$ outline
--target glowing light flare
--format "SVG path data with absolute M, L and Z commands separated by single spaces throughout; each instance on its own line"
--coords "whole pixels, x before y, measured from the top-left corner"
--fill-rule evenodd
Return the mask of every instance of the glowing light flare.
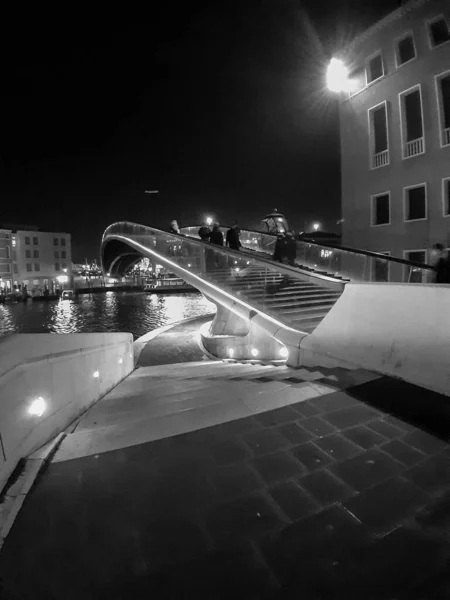
M 328 88 L 330 91 L 338 93 L 352 91 L 356 83 L 348 77 L 348 70 L 341 59 L 332 58 L 327 69 L 326 79 Z
M 66 275 L 61 275 L 56 278 L 59 283 L 66 283 L 68 280 L 68 276 Z
M 228 356 L 231 358 L 235 357 L 234 356 L 234 349 L 230 348 L 228 351 Z
M 95 378 L 99 378 L 100 374 L 98 370 L 95 370 L 93 374 L 94 379 Z
M 279 353 L 282 358 L 287 358 L 289 354 L 289 352 L 286 347 L 282 347 L 281 349 L 280 347 L 280 351 Z
M 28 409 L 28 414 L 32 416 L 34 416 L 41 417 L 44 413 L 46 411 L 47 405 L 43 397 L 39 397 L 34 400 L 31 403 Z
M 257 357 L 259 353 L 259 352 L 256 348 L 252 348 L 251 350 L 251 354 L 253 357 Z
M 118 361 L 120 365 L 121 364 L 123 363 L 123 359 L 121 356 Z
M 319 227 L 320 229 L 320 224 L 318 223 L 314 223 L 313 226 L 314 231 L 318 231 Z
M 207 217 L 206 220 L 207 225 L 209 226 L 211 225 L 213 221 L 212 217 Z

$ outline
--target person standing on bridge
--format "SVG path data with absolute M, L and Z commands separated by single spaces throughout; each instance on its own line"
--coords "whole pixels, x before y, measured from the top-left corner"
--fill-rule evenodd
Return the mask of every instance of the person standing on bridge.
M 200 228 L 198 232 L 198 234 L 200 238 L 203 242 L 210 242 L 211 230 L 210 228 L 206 222 L 204 222 L 202 226 Z
M 224 244 L 224 239 L 218 223 L 215 223 L 209 239 L 210 243 L 221 246 L 225 245 Z
M 238 251 L 242 245 L 240 241 L 240 230 L 237 221 L 233 221 L 232 227 L 227 231 L 226 238 L 226 244 L 229 248 L 233 250 Z
M 179 226 L 177 221 L 175 220 L 174 219 L 171 223 L 170 229 L 169 231 L 170 233 L 179 235 L 181 234 Z
M 450 284 L 450 258 L 448 252 L 442 243 L 435 243 L 432 249 L 432 253 L 436 261 L 434 265 L 435 270 L 433 283 L 440 284 Z

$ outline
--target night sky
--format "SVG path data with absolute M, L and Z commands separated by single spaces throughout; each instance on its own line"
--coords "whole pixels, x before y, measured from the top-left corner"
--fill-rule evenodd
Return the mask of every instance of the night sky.
M 80 12 L 78 3 L 55 13 L 19 11 L 2 15 L 1 52 L 2 101 L 0 147 L 0 222 L 37 224 L 41 230 L 67 231 L 73 234 L 74 261 L 97 257 L 102 230 L 111 222 L 124 219 L 165 228 L 174 217 L 182 224 L 198 223 L 204 214 L 213 214 L 224 225 L 236 217 L 242 226 L 256 227 L 263 216 L 275 207 L 284 212 L 298 231 L 314 219 L 320 221 L 325 229 L 337 231 L 340 211 L 339 144 L 336 100 L 324 90 L 324 73 L 329 59 L 347 40 L 398 5 L 398 0 L 249 0 L 218 2 L 192 0 L 188 3 L 148 3 L 145 12 L 123 3 L 120 12 Z M 145 189 L 160 189 L 160 195 L 146 196 Z

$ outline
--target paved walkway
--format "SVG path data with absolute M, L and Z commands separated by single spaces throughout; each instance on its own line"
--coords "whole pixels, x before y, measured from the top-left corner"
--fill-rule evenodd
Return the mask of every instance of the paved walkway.
M 146 367 L 138 370 L 88 413 L 67 439 L 26 501 L 0 555 L 0 577 L 3 583 L 3 600 L 170 598 L 177 599 L 299 599 L 436 600 L 450 597 L 450 406 L 447 398 L 389 378 L 358 371 L 308 369 L 198 362 L 193 364 Z

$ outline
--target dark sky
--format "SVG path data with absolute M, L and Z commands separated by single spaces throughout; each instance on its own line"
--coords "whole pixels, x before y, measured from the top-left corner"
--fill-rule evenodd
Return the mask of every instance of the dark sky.
M 213 213 L 224 225 L 237 217 L 242 226 L 256 226 L 265 213 L 276 207 L 286 214 L 296 229 L 303 229 L 305 221 L 318 220 L 328 229 L 335 229 L 340 214 L 339 145 L 336 101 L 323 89 L 326 64 L 333 53 L 354 34 L 397 6 L 398 0 L 248 0 L 215 2 L 194 0 L 188 3 L 148 3 L 141 12 L 124 2 L 120 12 L 81 12 L 74 9 L 50 13 L 22 11 L 3 16 L 0 39 L 2 91 L 0 150 L 0 221 L 36 224 L 43 230 L 65 230 L 73 234 L 74 260 L 97 256 L 102 229 L 115 220 L 128 220 L 166 228 L 173 217 L 182 224 L 197 223 L 205 213 Z M 159 196 L 144 195 L 145 189 L 160 189 Z

